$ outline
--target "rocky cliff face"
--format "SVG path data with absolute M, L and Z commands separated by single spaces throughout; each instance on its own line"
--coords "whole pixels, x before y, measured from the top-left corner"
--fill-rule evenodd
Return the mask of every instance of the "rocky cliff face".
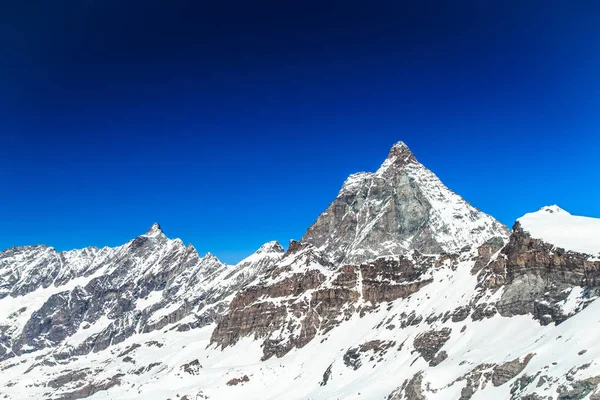
M 419 163 L 406 145 L 400 142 L 393 146 L 382 166 L 374 173 L 358 173 L 348 178 L 336 198 L 305 234 L 302 241 L 312 244 L 334 261 L 340 263 L 358 263 L 384 255 L 398 255 L 410 253 L 413 249 L 426 254 L 455 253 L 464 248 L 477 247 L 492 237 L 509 235 L 504 225 L 473 207 L 442 184 L 434 174 Z
M 538 239 L 532 238 L 528 232 L 524 231 L 520 223 L 516 222 L 509 240 L 498 256 L 487 266 L 480 276 L 482 286 L 494 290 L 502 289 L 502 296 L 496 306 L 501 315 L 509 317 L 515 315 L 531 314 L 543 324 L 562 322 L 583 308 L 600 294 L 600 260 L 593 260 L 589 255 L 569 251 Z
M 236 399 L 332 399 L 378 398 L 399 399 L 598 399 L 600 395 L 600 348 L 593 333 L 600 328 L 600 240 L 600 220 L 573 216 L 553 205 L 522 217 L 509 233 L 500 223 L 470 206 L 421 165 L 403 143 L 398 143 L 377 172 L 352 175 L 335 200 L 299 242 L 292 241 L 286 253 L 278 242 L 269 242 L 235 266 L 226 265 L 210 254 L 201 257 L 193 246 L 167 238 L 156 223 L 147 233 L 115 248 L 91 248 L 61 253 L 44 246 L 12 248 L 0 253 L 0 397 L 8 399 L 42 398 L 47 399 Z
M 367 312 L 382 303 L 408 297 L 432 281 L 427 267 L 433 267 L 436 257 L 424 257 L 416 252 L 412 257 L 382 258 L 359 265 L 346 265 L 334 268 L 331 264 L 327 264 L 312 245 L 297 245 L 288 252 L 279 265 L 274 268 L 260 281 L 237 293 L 230 305 L 230 310 L 217 325 L 211 336 L 211 342 L 223 348 L 234 344 L 246 335 L 263 341 L 263 360 L 275 355 L 281 357 L 293 348 L 301 348 L 318 335 L 327 332 L 357 313 Z

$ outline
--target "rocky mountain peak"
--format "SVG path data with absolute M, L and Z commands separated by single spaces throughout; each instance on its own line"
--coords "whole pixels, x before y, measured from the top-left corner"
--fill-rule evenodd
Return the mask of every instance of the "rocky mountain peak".
M 352 175 L 346 180 L 337 197 L 308 230 L 302 241 L 313 245 L 334 263 L 359 263 L 373 259 L 379 256 L 408 254 L 414 250 L 427 254 L 454 253 L 477 246 L 495 236 L 508 237 L 508 229 L 498 221 L 473 207 L 458 195 L 449 189 L 429 170 L 419 163 L 404 142 L 398 142 L 392 148 L 380 168 L 374 173 L 363 172 Z
M 206 261 L 215 262 L 221 263 L 220 262 L 220 260 L 214 255 L 210 252 L 207 252 L 202 259 Z
M 271 241 L 262 245 L 256 252 L 256 254 L 276 253 L 280 253 L 283 254 L 284 250 L 280 243 L 277 241 Z
M 404 142 L 400 141 L 393 145 L 387 157 L 386 161 L 398 167 L 403 167 L 404 165 L 413 163 L 417 164 L 418 162 L 414 155 L 407 145 Z
M 153 237 L 157 237 L 165 234 L 163 232 L 161 228 L 161 227 L 158 223 L 154 223 L 150 228 L 144 235 L 144 236 Z

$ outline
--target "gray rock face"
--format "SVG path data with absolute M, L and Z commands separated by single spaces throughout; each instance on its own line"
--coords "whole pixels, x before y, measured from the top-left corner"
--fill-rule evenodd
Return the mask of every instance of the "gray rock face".
M 439 257 L 425 257 L 416 252 L 411 257 L 385 257 L 359 265 L 346 265 L 335 268 L 311 245 L 294 242 L 284 257 L 258 281 L 238 292 L 230 304 L 229 308 L 212 333 L 211 342 L 223 348 L 233 345 L 241 338 L 250 336 L 263 341 L 264 360 L 274 356 L 281 357 L 295 347 L 299 349 L 316 337 L 318 331 L 327 332 L 356 313 L 363 313 L 379 304 L 407 297 L 432 282 L 426 273 Z
M 438 331 L 432 331 L 426 332 L 416 337 L 413 344 L 416 351 L 420 353 L 423 358 L 430 363 L 431 366 L 435 366 L 442 362 L 447 356 L 447 354 L 436 357 L 436 355 L 450 337 L 451 332 L 451 328 L 444 328 Z
M 501 315 L 509 317 L 515 315 L 531 314 L 544 325 L 554 322 L 559 324 L 574 314 L 576 310 L 584 307 L 597 295 L 600 288 L 600 261 L 589 261 L 589 255 L 566 251 L 553 245 L 532 237 L 516 222 L 507 244 L 500 252 L 498 257 L 481 270 L 479 278 L 482 287 L 504 291 L 496 306 Z M 586 287 L 587 295 L 578 300 L 578 306 L 574 309 L 564 309 L 562 305 L 573 290 Z
M 390 394 L 387 398 L 387 400 L 425 400 L 427 399 L 423 393 L 422 383 L 423 379 L 423 375 L 421 372 L 414 375 L 410 380 L 406 380 L 401 387 L 398 388 Z
M 405 144 L 401 142 L 394 145 L 382 166 L 374 173 L 359 173 L 351 176 L 347 179 L 337 197 L 327 209 L 307 231 L 302 240 L 315 246 L 336 263 L 360 263 L 380 256 L 406 254 L 414 250 L 428 254 L 447 252 L 454 253 L 464 248 L 476 247 L 494 236 L 505 237 L 509 234 L 506 227 L 491 217 L 474 208 L 442 184 L 435 175 L 420 164 Z
M 504 384 L 515 377 L 522 372 L 529 362 L 534 355 L 529 353 L 524 359 L 525 360 L 516 359 L 494 367 L 493 372 L 491 379 L 494 386 L 499 386 Z

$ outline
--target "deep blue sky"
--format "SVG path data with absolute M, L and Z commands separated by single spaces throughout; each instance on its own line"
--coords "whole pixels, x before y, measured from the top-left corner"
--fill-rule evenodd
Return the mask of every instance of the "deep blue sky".
M 120 244 L 146 231 L 154 221 L 160 222 L 167 235 L 192 242 L 201 253 L 210 251 L 226 262 L 235 262 L 268 240 L 298 238 L 327 206 L 351 172 L 376 170 L 395 141 L 405 140 L 420 161 L 435 172 L 452 190 L 508 225 L 524 213 L 555 202 L 572 213 L 600 217 L 600 122 L 600 5 L 595 1 L 433 1 L 245 2 L 76 0 L 0 2 L 0 247 L 44 243 L 63 249 Z

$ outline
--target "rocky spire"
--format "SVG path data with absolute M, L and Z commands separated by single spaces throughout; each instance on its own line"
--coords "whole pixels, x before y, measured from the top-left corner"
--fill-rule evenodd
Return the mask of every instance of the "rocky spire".
M 400 141 L 393 145 L 388 155 L 387 160 L 389 160 L 393 163 L 398 166 L 402 166 L 411 163 L 418 163 L 413 153 L 404 142 Z
M 165 235 L 164 234 L 159 224 L 158 223 L 154 223 L 151 227 L 144 235 L 144 236 L 153 237 L 157 237 L 163 235 Z

